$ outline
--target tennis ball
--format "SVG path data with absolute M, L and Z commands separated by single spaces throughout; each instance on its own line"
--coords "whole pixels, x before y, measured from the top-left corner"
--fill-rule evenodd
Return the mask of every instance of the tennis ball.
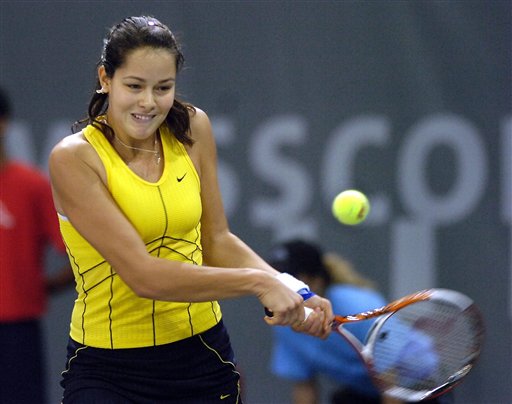
M 342 223 L 348 225 L 356 225 L 365 220 L 370 210 L 370 205 L 368 199 L 361 191 L 353 190 L 346 190 L 338 194 L 333 201 L 332 206 L 332 212 L 335 218 Z

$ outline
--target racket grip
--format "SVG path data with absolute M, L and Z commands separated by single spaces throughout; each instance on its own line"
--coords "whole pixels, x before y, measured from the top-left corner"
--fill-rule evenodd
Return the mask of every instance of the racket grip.
M 308 307 L 305 307 L 304 305 L 304 310 L 305 316 L 304 321 L 306 321 L 309 316 L 314 310 Z M 267 308 L 265 308 L 265 314 L 269 317 L 273 317 L 273 312 Z

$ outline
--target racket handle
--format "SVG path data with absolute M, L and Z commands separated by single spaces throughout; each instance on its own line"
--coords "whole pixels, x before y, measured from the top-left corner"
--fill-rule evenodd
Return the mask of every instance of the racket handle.
M 314 310 L 308 307 L 306 307 L 304 306 L 305 317 L 304 322 Z M 267 308 L 265 308 L 265 314 L 269 317 L 273 317 L 273 312 Z

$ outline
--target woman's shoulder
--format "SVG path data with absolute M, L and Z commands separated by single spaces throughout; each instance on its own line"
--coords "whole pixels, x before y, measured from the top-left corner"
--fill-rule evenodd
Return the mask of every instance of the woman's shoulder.
M 59 161 L 65 161 L 71 164 L 76 163 L 85 162 L 89 164 L 95 163 L 99 161 L 98 156 L 91 144 L 89 143 L 82 131 L 69 135 L 60 140 L 54 147 L 50 156 L 50 160 Z
M 80 131 L 66 136 L 59 141 L 55 147 L 57 149 L 63 149 L 67 150 L 70 149 L 74 149 L 85 146 L 84 145 L 87 141 L 82 131 Z
M 194 129 L 194 127 L 209 124 L 209 118 L 206 112 L 202 109 L 196 106 L 194 106 L 188 110 L 190 119 L 191 128 Z
M 190 117 L 190 123 L 191 135 L 195 143 L 196 142 L 203 142 L 206 140 L 210 141 L 213 137 L 212 129 L 210 120 L 208 114 L 202 109 L 195 106 L 193 110 L 189 111 Z

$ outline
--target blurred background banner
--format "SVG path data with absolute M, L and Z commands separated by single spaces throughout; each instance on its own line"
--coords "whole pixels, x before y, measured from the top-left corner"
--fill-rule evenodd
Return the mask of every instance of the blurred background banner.
M 390 299 L 429 286 L 456 289 L 471 296 L 482 309 L 487 328 L 486 343 L 481 361 L 456 393 L 456 403 L 510 403 L 512 398 L 512 247 L 512 212 L 511 1 L 364 1 L 322 2 L 196 1 L 4 1 L 0 3 L 0 82 L 12 96 L 14 121 L 9 134 L 9 144 L 16 156 L 45 168 L 50 147 L 69 132 L 72 122 L 85 116 L 88 100 L 94 86 L 95 68 L 107 27 L 129 15 L 151 14 L 167 24 L 182 41 L 187 66 L 177 81 L 180 95 L 210 114 L 218 144 L 221 185 L 232 229 L 264 256 L 273 243 L 289 237 L 304 236 L 346 256 L 359 270 L 377 281 Z M 246 402 L 259 404 L 286 403 L 289 386 L 272 378 L 269 371 L 271 338 L 256 299 L 223 302 L 224 313 L 243 374 Z M 52 403 L 60 399 L 59 375 L 63 365 L 73 291 L 53 299 L 47 319 L 48 361 Z M 373 206 L 366 223 L 356 227 L 342 226 L 330 214 L 332 197 L 345 188 L 358 188 L 367 194 Z

